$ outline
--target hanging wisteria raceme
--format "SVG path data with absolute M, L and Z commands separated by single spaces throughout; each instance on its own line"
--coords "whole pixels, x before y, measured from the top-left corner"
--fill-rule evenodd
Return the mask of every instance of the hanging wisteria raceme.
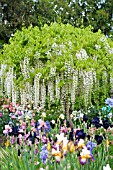
M 25 81 L 28 77 L 29 79 L 29 60 L 31 60 L 27 57 L 25 57 L 23 62 L 22 60 L 20 63 L 20 65 L 21 71 L 24 78 Z M 21 104 L 25 104 L 27 100 L 29 97 L 29 89 L 30 91 L 29 86 L 30 86 L 29 82 L 26 82 L 22 90 L 21 88 L 20 90 Z
M 25 60 L 20 63 L 21 71 L 24 77 L 24 79 L 27 79 L 29 76 L 29 59 L 30 58 L 26 57 L 23 59 Z
M 102 81 L 103 85 L 104 90 L 103 88 L 104 91 L 104 95 L 106 95 L 106 93 L 107 87 L 106 89 L 108 82 L 108 76 L 107 71 L 103 71 Z
M 16 87 L 14 83 L 14 79 L 16 79 L 16 73 L 15 75 L 14 71 L 12 67 L 12 74 L 11 72 L 12 77 L 11 82 L 12 80 L 12 102 L 14 106 L 16 106 L 17 98 L 17 91 Z
M 76 97 L 76 93 L 78 82 L 78 71 L 77 70 L 73 70 L 72 82 L 71 91 L 71 101 L 73 108 L 74 106 L 74 105 Z
M 13 77 L 12 72 L 12 68 L 10 68 L 8 72 L 6 74 L 6 78 L 4 82 L 4 85 L 5 91 L 9 99 L 11 99 L 12 93 L 11 95 L 12 91 L 12 79 Z
M 32 85 L 28 82 L 26 82 L 26 97 L 28 102 L 29 102 L 33 100 L 33 90 Z
M 65 61 L 65 65 L 64 78 L 65 84 L 68 84 L 66 85 L 65 85 L 66 91 L 66 95 L 67 93 L 70 98 L 71 94 L 71 90 L 72 78 L 72 74 L 73 68 L 71 66 L 70 61 L 66 62 Z
M 91 100 L 91 96 L 89 95 L 91 95 L 91 91 L 93 84 L 93 80 L 92 71 L 87 71 L 89 72 L 84 71 L 83 76 L 83 80 L 84 94 L 84 100 L 87 106 L 88 100 Z
M 61 91 L 61 105 L 63 110 L 65 111 L 64 104 L 65 106 L 66 96 L 66 90 L 64 86 L 62 86 Z
M 71 93 L 71 87 L 72 81 L 71 83 L 72 79 L 72 75 L 73 67 L 72 69 L 71 65 L 69 61 L 67 64 L 67 72 L 68 86 L 68 93 L 70 97 Z
M 87 103 L 88 97 L 88 87 L 87 89 L 88 81 L 87 83 L 88 78 L 87 75 L 88 77 L 87 72 L 83 71 L 82 70 L 83 82 L 83 87 L 84 99 L 85 105 Z
M 60 86 L 59 88 L 60 78 L 58 74 L 55 79 L 56 83 L 56 87 L 55 85 L 56 89 L 55 87 L 56 94 L 56 98 L 59 99 L 60 99 Z
M 6 66 L 5 64 L 1 64 L 0 67 L 0 95 L 3 96 L 4 88 L 4 78 L 5 74 Z
M 34 103 L 35 107 L 37 107 L 39 103 L 40 95 L 40 78 L 42 74 L 40 73 L 36 74 L 36 75 L 34 79 Z
M 20 92 L 21 104 L 25 105 L 27 100 L 25 89 L 20 89 Z
M 88 102 L 91 103 L 91 96 L 93 85 L 93 71 L 91 70 L 92 71 L 88 71 L 87 75 L 88 74 L 87 78 L 88 80 L 87 92 L 88 90 Z
M 110 88 L 112 95 L 113 98 L 113 76 L 111 74 L 110 77 Z
M 48 95 L 50 99 L 50 101 L 53 101 L 54 99 L 54 88 L 53 90 L 54 86 L 54 83 L 51 78 L 50 81 L 48 83 Z
M 93 81 L 94 84 L 96 84 L 97 77 L 96 76 L 96 71 L 92 68 Z
M 45 104 L 46 98 L 46 89 L 45 80 L 43 78 L 41 85 L 40 84 L 41 88 L 41 100 L 40 98 L 42 106 L 42 108 Z
M 50 80 L 47 82 L 48 90 L 48 95 L 50 99 L 50 101 L 54 100 L 55 96 L 54 92 L 55 84 L 56 84 L 55 81 L 56 71 L 56 67 L 52 67 L 51 69 L 50 67 L 50 72 L 49 76 Z

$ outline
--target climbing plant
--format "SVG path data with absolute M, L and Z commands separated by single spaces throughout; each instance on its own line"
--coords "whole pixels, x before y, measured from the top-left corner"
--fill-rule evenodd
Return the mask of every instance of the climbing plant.
M 112 89 L 113 81 L 113 74 L 112 70 L 113 66 L 113 42 L 98 30 L 99 31 L 93 34 L 93 28 L 90 26 L 86 28 L 82 27 L 80 28 L 76 28 L 69 24 L 59 24 L 55 22 L 49 26 L 45 24 L 44 26 L 40 28 L 31 26 L 28 28 L 23 27 L 22 31 L 17 31 L 14 36 L 10 38 L 9 44 L 5 44 L 1 55 L 2 59 L 2 66 L 1 73 L 6 70 L 6 76 L 4 82 L 3 80 L 0 82 L 7 84 L 5 88 L 7 95 L 15 101 L 21 98 L 21 102 L 25 102 L 26 99 L 33 100 L 36 106 L 40 102 L 44 105 L 47 95 L 51 101 L 56 98 L 61 101 L 64 106 L 65 102 L 72 104 L 72 107 L 86 107 L 90 104 L 96 104 L 100 105 L 109 94 L 110 89 Z M 5 69 L 3 69 L 4 65 Z

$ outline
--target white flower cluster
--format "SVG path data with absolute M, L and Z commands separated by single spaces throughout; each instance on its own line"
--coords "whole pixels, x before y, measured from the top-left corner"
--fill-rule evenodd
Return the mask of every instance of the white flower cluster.
M 97 44 L 95 44 L 95 49 L 97 50 L 101 48 L 101 46 Z
M 110 48 L 109 43 L 108 45 L 107 38 L 104 36 L 100 38 L 100 41 L 103 42 L 104 46 L 104 47 L 109 54 L 113 54 L 113 48 Z
M 76 110 L 72 112 L 71 116 L 74 121 L 76 121 L 79 117 L 79 119 L 84 117 L 82 116 L 84 115 L 81 110 L 77 111 Z
M 40 54 L 37 50 L 34 56 L 35 58 L 36 56 L 36 58 L 40 56 Z
M 86 60 L 88 57 L 87 53 L 85 49 L 81 49 L 80 51 L 76 53 L 76 56 L 78 60 Z
M 57 44 L 55 41 L 51 47 L 50 52 L 52 49 L 52 53 L 56 54 L 58 56 L 63 55 L 61 54 L 65 53 L 65 47 L 66 47 L 64 43 L 60 44 Z
M 100 39 L 101 42 L 105 42 L 106 41 L 106 37 L 104 36 L 103 35 Z
M 55 76 L 56 72 L 56 67 L 51 67 L 50 71 L 50 75 L 53 76 Z
M 110 48 L 109 50 L 109 54 L 113 54 L 113 48 Z

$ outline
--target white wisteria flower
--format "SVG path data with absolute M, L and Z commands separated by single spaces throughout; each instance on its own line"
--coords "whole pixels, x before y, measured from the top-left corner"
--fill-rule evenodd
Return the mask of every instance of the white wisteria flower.
M 86 60 L 88 57 L 87 53 L 85 49 L 82 49 L 76 53 L 76 55 L 77 59 L 82 60 Z
M 95 45 L 95 49 L 97 50 L 101 48 L 101 46 L 96 44 Z

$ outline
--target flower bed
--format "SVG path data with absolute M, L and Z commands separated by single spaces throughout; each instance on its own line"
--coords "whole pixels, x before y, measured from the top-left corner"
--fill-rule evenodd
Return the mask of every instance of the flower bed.
M 54 170 L 66 169 L 75 170 L 97 170 L 95 169 L 104 170 L 109 170 L 113 168 L 113 164 L 112 160 L 113 154 L 113 129 L 112 106 L 112 99 L 106 99 L 106 105 L 100 109 L 93 106 L 89 107 L 86 111 L 82 110 L 76 110 L 72 112 L 71 117 L 74 124 L 74 128 L 71 128 L 69 123 L 66 119 L 65 115 L 62 110 L 60 106 L 50 107 L 49 110 L 41 107 L 36 108 L 32 109 L 32 105 L 28 104 L 24 106 L 18 105 L 15 107 L 11 106 L 10 101 L 7 110 L 8 115 L 7 118 L 8 122 L 3 126 L 3 134 L 6 138 L 5 147 L 0 149 L 1 150 L 0 155 L 1 159 L 0 162 L 0 166 L 2 170 L 29 170 L 45 169 Z M 2 101 L 1 114 L 1 120 L 5 116 L 6 106 L 4 109 L 4 104 Z M 12 107 L 11 112 L 8 108 Z

